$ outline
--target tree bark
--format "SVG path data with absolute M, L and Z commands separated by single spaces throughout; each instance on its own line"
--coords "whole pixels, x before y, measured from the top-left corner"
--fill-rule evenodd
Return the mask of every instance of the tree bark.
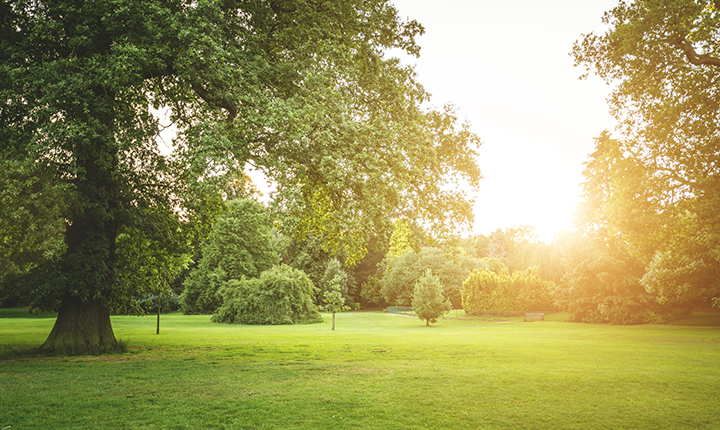
M 332 316 L 332 330 L 335 330 L 335 313 L 333 313 Z
M 77 297 L 69 297 L 62 302 L 55 325 L 44 344 L 40 347 L 40 351 L 66 355 L 75 355 L 98 354 L 115 346 L 117 342 L 111 325 L 109 309 L 99 301 L 95 300 L 83 301 Z

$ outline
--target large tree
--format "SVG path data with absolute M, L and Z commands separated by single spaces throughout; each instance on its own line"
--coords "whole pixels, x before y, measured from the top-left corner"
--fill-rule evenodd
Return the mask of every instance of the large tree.
M 197 268 L 190 272 L 184 283 L 184 289 L 179 298 L 184 314 L 212 314 L 222 303 L 222 296 L 219 291 L 231 280 L 238 280 L 244 278 L 256 278 L 279 262 L 278 254 L 272 245 L 271 224 L 266 208 L 259 203 L 249 199 L 227 201 L 227 211 L 218 217 L 212 231 L 202 246 L 202 255 Z
M 720 214 L 717 210 L 717 198 L 720 182 L 720 2 L 705 0 L 648 0 L 621 3 L 603 17 L 609 28 L 606 34 L 587 34 L 574 47 L 575 62 L 616 85 L 609 100 L 611 111 L 619 121 L 620 140 L 614 141 L 605 135 L 593 156 L 596 167 L 603 169 L 608 180 L 605 197 L 599 193 L 596 208 L 604 218 L 604 228 L 649 268 L 642 280 L 644 287 L 658 295 L 661 301 L 680 303 L 720 297 Z
M 457 120 L 451 108 L 438 111 L 420 108 L 429 96 L 415 80 L 414 70 L 385 55 L 388 49 L 400 49 L 416 56 L 420 50 L 413 39 L 424 30 L 416 21 L 402 22 L 388 1 L 234 0 L 164 1 L 116 0 L 92 1 L 11 0 L 0 3 L 0 168 L 3 172 L 0 211 L 0 256 L 3 260 L 3 288 L 25 289 L 21 296 L 33 307 L 60 310 L 57 322 L 42 349 L 70 353 L 94 352 L 115 345 L 109 312 L 155 286 L 120 283 L 124 259 L 117 240 L 121 234 L 136 235 L 175 256 L 189 252 L 188 244 L 205 234 L 221 204 L 220 183 L 252 163 L 278 182 L 274 213 L 281 215 L 283 228 L 301 236 L 311 232 L 322 236 L 329 249 L 343 249 L 352 260 L 361 258 L 369 233 L 388 232 L 391 220 L 399 215 L 424 220 L 438 233 L 448 234 L 472 215 L 466 194 L 443 185 L 461 180 L 477 186 L 480 176 L 475 160 L 479 139 Z M 167 111 L 178 133 L 171 143 L 158 139 L 163 127 L 155 111 Z

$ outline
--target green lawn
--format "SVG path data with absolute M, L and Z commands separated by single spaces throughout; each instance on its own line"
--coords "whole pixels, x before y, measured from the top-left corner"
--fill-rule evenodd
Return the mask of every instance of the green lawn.
M 352 312 L 337 315 L 337 331 L 331 331 L 327 314 L 323 324 L 288 326 L 252 326 L 212 324 L 207 316 L 163 315 L 160 335 L 155 335 L 155 317 L 112 317 L 117 338 L 129 341 L 129 354 L 94 357 L 39 357 L 23 352 L 42 343 L 55 320 L 51 317 L 33 317 L 24 312 L 0 309 L 0 429 L 144 428 L 173 429 L 335 428 L 420 429 L 720 429 L 720 315 L 708 313 L 674 325 L 612 326 L 567 323 L 557 314 L 547 321 L 522 323 L 521 318 L 475 321 L 455 319 L 441 321 L 429 328 L 417 319 L 374 312 Z

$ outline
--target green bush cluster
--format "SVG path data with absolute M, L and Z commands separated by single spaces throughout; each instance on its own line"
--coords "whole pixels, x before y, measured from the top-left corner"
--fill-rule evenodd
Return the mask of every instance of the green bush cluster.
M 387 266 L 380 283 L 380 293 L 390 305 L 408 306 L 411 304 L 416 283 L 427 269 L 431 269 L 434 275 L 438 277 L 443 288 L 443 295 L 451 301 L 453 307 L 457 308 L 461 306 L 461 291 L 463 283 L 468 277 L 473 269 L 481 266 L 480 262 L 475 258 L 460 254 L 456 255 L 450 255 L 440 248 L 425 247 L 419 252 L 409 250 L 401 256 L 389 260 Z
M 606 252 L 595 251 L 576 263 L 564 278 L 564 283 L 557 287 L 555 294 L 557 304 L 570 313 L 570 321 L 592 323 L 606 323 L 622 325 L 668 322 L 674 318 L 673 310 L 658 303 L 655 296 L 647 292 L 640 283 L 640 277 L 644 269 L 630 258 L 618 258 Z
M 282 264 L 262 273 L 259 278 L 234 280 L 229 281 L 220 291 L 223 300 L 221 305 L 212 317 L 212 322 L 277 325 L 281 324 L 314 323 L 323 322 L 313 301 L 317 291 L 312 282 L 304 272 Z
M 469 313 L 491 309 L 526 311 L 549 311 L 554 309 L 551 293 L 554 283 L 539 278 L 532 268 L 525 271 L 517 271 L 510 275 L 505 269 L 498 272 L 487 270 L 475 270 L 463 284 L 462 297 L 463 308 Z

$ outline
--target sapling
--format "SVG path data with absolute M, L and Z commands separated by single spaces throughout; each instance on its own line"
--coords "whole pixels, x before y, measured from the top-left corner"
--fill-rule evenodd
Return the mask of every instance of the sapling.
M 336 275 L 331 282 L 330 290 L 323 293 L 325 306 L 324 307 L 325 310 L 332 313 L 332 330 L 335 330 L 335 313 L 349 310 L 350 308 L 344 304 L 345 300 L 341 292 L 342 288 L 341 285 L 342 279 L 340 276 Z

